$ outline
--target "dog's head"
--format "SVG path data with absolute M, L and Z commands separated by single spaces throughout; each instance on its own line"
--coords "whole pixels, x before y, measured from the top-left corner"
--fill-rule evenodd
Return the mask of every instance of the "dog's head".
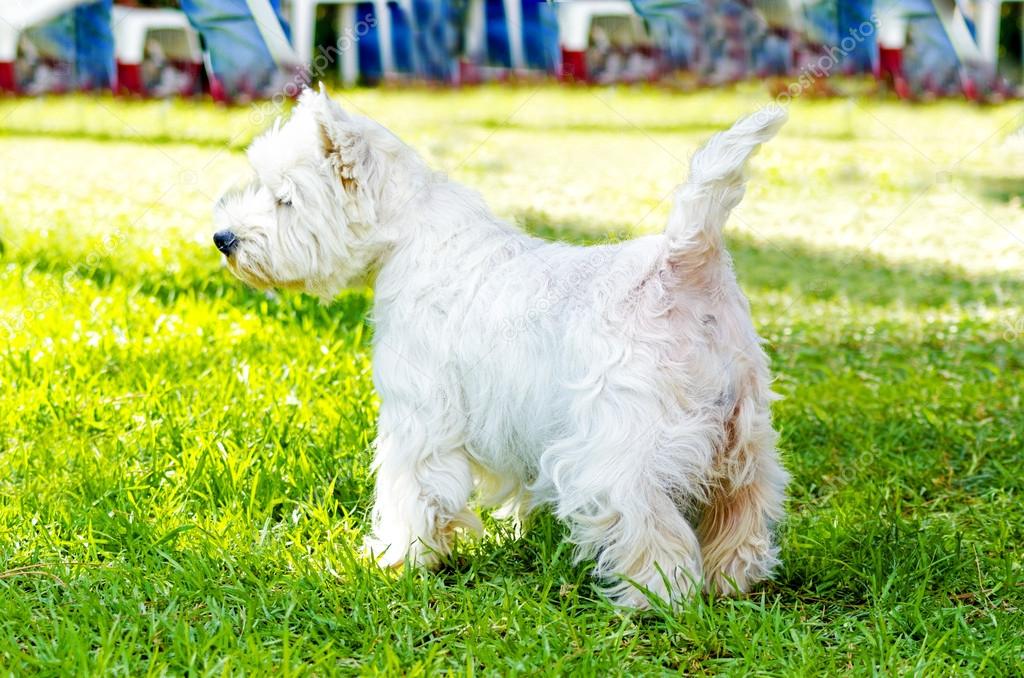
M 247 154 L 256 176 L 246 188 L 227 192 L 215 205 L 215 245 L 225 256 L 229 268 L 243 281 L 260 288 L 286 288 L 303 290 L 327 299 L 364 274 L 394 239 L 386 225 L 388 220 L 415 196 L 429 172 L 416 153 L 379 124 L 344 110 L 322 91 L 305 90 L 288 122 L 280 122 L 252 143 Z

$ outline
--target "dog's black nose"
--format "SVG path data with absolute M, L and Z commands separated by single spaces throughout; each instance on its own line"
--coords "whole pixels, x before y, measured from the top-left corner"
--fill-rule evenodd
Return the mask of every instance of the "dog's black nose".
M 213 238 L 215 245 L 219 251 L 226 255 L 230 255 L 237 246 L 238 240 L 234 233 L 228 230 L 221 230 L 214 234 Z

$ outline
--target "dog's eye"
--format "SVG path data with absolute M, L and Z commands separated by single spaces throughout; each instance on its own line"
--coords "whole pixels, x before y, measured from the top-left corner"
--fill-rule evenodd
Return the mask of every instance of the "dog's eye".
M 291 207 L 292 203 L 291 199 L 287 198 L 277 198 L 277 204 L 280 206 Z

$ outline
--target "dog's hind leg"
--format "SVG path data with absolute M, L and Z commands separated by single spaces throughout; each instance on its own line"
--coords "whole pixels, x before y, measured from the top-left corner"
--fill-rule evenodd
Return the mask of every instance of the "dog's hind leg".
M 700 546 L 696 534 L 671 498 L 659 489 L 637 485 L 627 488 L 623 482 L 620 486 L 628 495 L 615 497 L 606 494 L 586 508 L 581 508 L 568 517 L 572 541 L 577 544 L 580 556 L 597 555 L 594 575 L 613 582 L 603 589 L 617 604 L 644 609 L 650 605 L 650 595 L 675 604 L 684 600 L 701 586 L 702 575 Z
M 461 528 L 476 532 L 483 531 L 479 518 L 466 506 L 474 486 L 470 463 L 463 449 L 455 439 L 438 431 L 436 413 L 408 407 L 398 407 L 393 400 L 382 403 L 376 445 L 375 467 L 377 472 L 372 535 L 366 541 L 365 549 L 382 566 L 393 567 L 406 563 L 431 567 L 450 553 L 456 529 Z
M 627 440 L 625 435 L 612 434 L 588 445 L 570 439 L 559 443 L 550 450 L 550 473 L 557 491 L 556 508 L 559 517 L 570 524 L 570 538 L 577 546 L 577 559 L 597 558 L 593 574 L 612 583 L 603 589 L 616 603 L 633 607 L 647 608 L 652 597 L 673 603 L 681 602 L 702 586 L 702 565 L 699 541 L 684 512 L 688 500 L 657 471 L 663 455 L 653 450 L 652 436 L 644 435 L 642 440 Z
M 766 404 L 758 405 L 749 397 L 740 401 L 729 427 L 730 436 L 718 470 L 721 479 L 703 512 L 698 527 L 709 590 L 725 595 L 747 592 L 753 584 L 767 577 L 778 563 L 777 548 L 774 542 L 773 527 L 783 516 L 784 491 L 789 477 L 781 465 L 775 447 L 776 435 L 771 427 Z

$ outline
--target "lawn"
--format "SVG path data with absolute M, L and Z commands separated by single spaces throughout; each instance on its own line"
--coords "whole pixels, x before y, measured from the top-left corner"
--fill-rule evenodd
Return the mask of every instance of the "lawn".
M 591 585 L 588 563 L 573 566 L 560 524 L 542 513 L 519 539 L 506 524 L 488 519 L 488 537 L 464 545 L 439 573 L 381 573 L 357 557 L 373 489 L 369 465 L 377 405 L 370 378 L 370 291 L 352 289 L 327 306 L 297 294 L 266 295 L 245 288 L 224 270 L 210 240 L 212 203 L 223 188 L 248 176 L 243 147 L 271 119 L 268 109 L 70 97 L 0 102 L 0 673 L 25 674 L 508 674 L 1017 674 L 1024 672 L 1024 408 L 1024 117 L 1019 104 L 982 108 L 952 102 L 921 106 L 866 100 L 796 101 L 784 132 L 755 158 L 750 190 L 727 230 L 729 244 L 775 369 L 781 448 L 793 478 L 788 520 L 779 528 L 783 565 L 774 580 L 742 600 L 696 600 L 680 611 L 625 612 L 604 601 Z M 645 89 L 570 90 L 527 87 L 436 92 L 376 90 L 345 92 L 344 103 L 388 124 L 452 177 L 481 189 L 497 212 L 542 235 L 581 243 L 663 228 L 671 188 L 685 177 L 685 162 L 700 141 L 767 99 L 760 87 L 683 96 Z

